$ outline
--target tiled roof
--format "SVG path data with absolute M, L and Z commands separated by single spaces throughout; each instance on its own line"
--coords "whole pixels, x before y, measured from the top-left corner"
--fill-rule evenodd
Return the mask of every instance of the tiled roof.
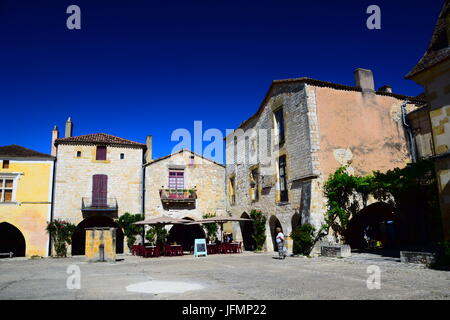
M 62 144 L 96 144 L 105 145 L 126 146 L 132 146 L 137 147 L 146 148 L 146 145 L 144 144 L 129 140 L 114 136 L 109 134 L 103 133 L 96 133 L 92 134 L 70 137 L 57 139 L 55 141 L 55 145 Z
M 50 155 L 38 152 L 18 145 L 10 145 L 6 146 L 0 147 L 0 158 L 46 158 L 53 159 L 54 157 Z
M 146 163 L 145 166 L 151 165 L 152 164 L 169 158 L 174 155 L 179 153 L 188 152 L 196 156 L 220 166 L 225 167 L 225 165 L 223 164 L 221 164 L 211 159 L 205 157 L 188 149 L 183 149 L 176 151 L 171 154 L 155 159 L 150 162 Z
M 450 0 L 446 0 L 440 14 L 435 28 L 427 50 L 424 55 L 417 64 L 406 76 L 406 78 L 411 78 L 415 75 L 449 58 L 450 58 L 449 35 L 450 29 L 449 15 L 450 13 Z

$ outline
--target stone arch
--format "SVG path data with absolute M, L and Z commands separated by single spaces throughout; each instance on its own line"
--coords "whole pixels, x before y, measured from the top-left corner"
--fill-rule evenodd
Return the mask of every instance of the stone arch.
M 364 208 L 354 215 L 351 218 L 347 226 L 347 230 L 344 235 L 346 244 L 347 242 L 352 248 L 365 249 L 369 248 L 375 242 L 380 241 L 383 247 L 391 247 L 396 245 L 398 232 L 398 219 L 392 206 L 383 202 L 375 202 Z
M 170 243 L 175 242 L 183 246 L 183 251 L 191 251 L 194 245 L 195 239 L 206 238 L 205 232 L 203 228 L 202 228 L 200 224 L 189 225 L 181 224 L 173 225 L 169 231 L 167 241 Z M 191 220 L 193 221 L 195 220 L 189 217 L 185 217 L 181 219 Z
M 253 236 L 255 232 L 254 225 L 252 221 L 240 221 L 239 223 L 242 235 L 244 249 L 247 251 L 254 251 L 256 248 L 256 242 L 253 237 Z M 243 218 L 250 219 L 250 216 L 245 212 L 239 217 Z
M 85 228 L 96 227 L 111 227 L 116 228 L 116 253 L 120 254 L 124 252 L 124 234 L 122 230 L 118 224 L 112 218 L 104 216 L 92 216 L 94 217 L 89 217 L 80 222 L 77 226 L 77 228 L 72 237 L 72 255 L 85 255 L 85 247 L 86 233 Z
M 276 228 L 280 227 L 283 233 L 283 228 L 278 218 L 274 215 L 272 215 L 269 219 L 269 225 L 272 243 L 273 245 L 274 251 L 276 251 L 278 250 L 276 242 Z
M 3 221 L 0 225 L 0 253 L 6 253 L 13 252 L 13 257 L 21 257 L 25 256 L 26 252 L 26 244 L 25 239 L 22 233 L 18 228 L 11 224 Z
M 291 221 L 291 226 L 293 232 L 297 227 L 301 225 L 301 216 L 299 212 L 295 212 L 292 216 Z

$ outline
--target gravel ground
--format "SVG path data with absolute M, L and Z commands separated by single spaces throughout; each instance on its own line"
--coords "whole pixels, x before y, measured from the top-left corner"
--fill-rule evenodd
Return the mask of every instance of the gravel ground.
M 368 254 L 355 254 L 350 258 L 341 259 L 320 257 L 316 258 L 289 257 L 284 260 L 278 260 L 275 253 L 256 253 L 246 252 L 242 254 L 226 255 L 214 255 L 196 258 L 192 256 L 151 258 L 147 259 L 126 255 L 119 256 L 120 261 L 113 263 L 86 263 L 82 257 L 60 259 L 48 258 L 37 260 L 30 260 L 22 258 L 0 260 L 0 299 L 184 299 L 182 300 L 227 299 L 247 300 L 256 299 L 446 299 L 450 299 L 450 272 L 430 270 L 420 265 L 399 263 L 398 259 Z M 368 290 L 366 282 L 369 275 L 366 268 L 371 265 L 377 265 L 381 271 L 381 288 Z M 80 267 L 81 279 L 81 289 L 67 289 L 67 280 L 71 275 L 66 271 L 71 264 Z

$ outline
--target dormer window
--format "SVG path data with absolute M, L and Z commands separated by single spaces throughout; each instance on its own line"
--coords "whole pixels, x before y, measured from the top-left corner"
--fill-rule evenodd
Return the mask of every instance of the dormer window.
M 96 153 L 96 160 L 106 160 L 107 151 L 107 147 L 105 146 L 97 146 Z

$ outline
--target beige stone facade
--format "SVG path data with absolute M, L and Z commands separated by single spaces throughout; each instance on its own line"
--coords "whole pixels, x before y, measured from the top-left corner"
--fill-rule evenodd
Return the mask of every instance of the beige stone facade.
M 385 171 L 397 167 L 404 167 L 410 160 L 410 153 L 402 121 L 402 104 L 408 112 L 414 110 L 421 102 L 413 98 L 375 90 L 371 88 L 351 87 L 305 78 L 274 81 L 256 114 L 242 124 L 240 128 L 227 137 L 226 153 L 227 209 L 233 216 L 239 217 L 249 213 L 253 209 L 261 210 L 267 217 L 267 233 L 266 250 L 274 250 L 273 242 L 275 227 L 281 226 L 287 236 L 296 225 L 308 222 L 319 228 L 322 223 L 326 207 L 326 200 L 323 194 L 323 186 L 329 175 L 342 165 L 349 165 L 350 171 L 356 174 L 368 174 L 375 170 Z M 286 160 L 286 178 L 287 200 L 280 197 L 281 191 L 279 161 L 282 155 Z M 284 124 L 284 142 L 277 143 L 276 114 L 280 109 L 283 114 Z M 259 168 L 259 176 L 255 187 L 251 172 L 255 168 Z M 235 225 L 235 237 L 242 237 L 239 225 Z M 253 188 L 259 188 L 256 200 Z M 234 180 L 235 188 L 231 187 Z
M 117 199 L 117 213 L 111 213 L 111 218 L 116 218 L 126 212 L 133 213 L 142 213 L 142 168 L 143 150 L 138 148 L 131 148 L 107 146 L 107 161 L 95 160 L 96 145 L 71 145 L 59 144 L 57 152 L 57 164 L 55 186 L 54 218 L 69 220 L 77 224 L 84 219 L 82 210 L 82 198 L 92 198 L 92 192 L 93 176 L 97 174 L 103 174 L 108 176 L 108 198 Z M 81 156 L 77 158 L 77 152 L 81 152 Z M 124 159 L 120 159 L 120 154 L 124 154 Z
M 188 150 L 182 150 L 168 156 L 155 160 L 145 165 L 145 208 L 146 218 L 154 217 L 164 215 L 177 218 L 188 218 L 196 220 L 201 219 L 203 215 L 209 213 L 219 215 L 224 215 L 226 211 L 225 196 L 225 187 L 224 183 L 225 175 L 225 170 L 224 166 L 204 158 Z M 183 172 L 183 184 L 181 188 L 185 190 L 186 197 L 182 196 L 180 198 L 190 198 L 187 194 L 192 189 L 192 194 L 196 193 L 196 198 L 194 202 L 190 201 L 183 201 L 183 199 L 163 201 L 161 197 L 161 190 L 169 189 L 169 171 L 174 171 Z

